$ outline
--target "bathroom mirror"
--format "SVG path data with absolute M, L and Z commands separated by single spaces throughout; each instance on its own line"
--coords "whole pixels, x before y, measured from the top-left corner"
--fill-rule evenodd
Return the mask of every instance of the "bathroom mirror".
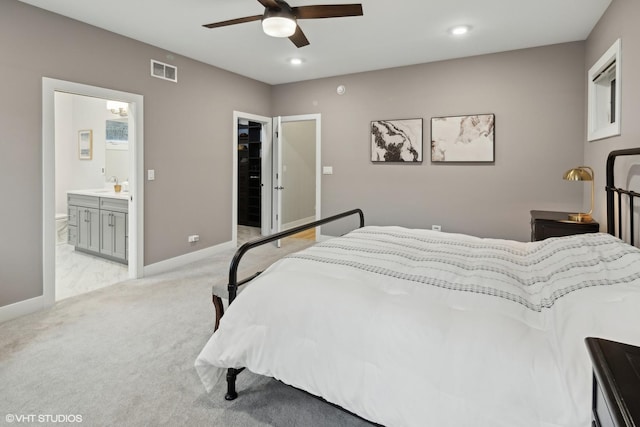
M 128 118 L 124 118 L 112 119 L 106 120 L 105 157 L 105 178 L 108 182 L 114 175 L 120 183 L 128 181 L 129 173 L 129 163 Z

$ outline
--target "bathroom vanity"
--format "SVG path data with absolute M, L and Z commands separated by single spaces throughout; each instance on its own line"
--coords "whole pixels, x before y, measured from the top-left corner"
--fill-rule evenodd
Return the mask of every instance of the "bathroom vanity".
M 112 190 L 80 190 L 67 192 L 68 218 L 68 242 L 75 246 L 76 250 L 127 264 L 128 260 L 128 209 L 129 193 L 116 193 Z

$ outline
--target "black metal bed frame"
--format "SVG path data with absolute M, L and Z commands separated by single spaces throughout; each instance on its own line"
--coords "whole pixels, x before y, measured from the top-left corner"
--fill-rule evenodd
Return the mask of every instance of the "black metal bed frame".
M 261 238 L 244 243 L 236 252 L 233 258 L 230 266 L 228 287 L 229 299 L 229 306 L 237 296 L 238 287 L 243 285 L 249 282 L 262 273 L 258 272 L 251 276 L 242 280 L 238 281 L 238 269 L 240 261 L 247 252 L 252 249 L 313 228 L 347 217 L 358 214 L 359 218 L 359 228 L 364 227 L 364 215 L 362 209 L 353 209 L 326 218 L 315 221 Z M 227 392 L 225 396 L 225 400 L 234 400 L 238 396 L 235 385 L 237 375 L 245 369 L 228 368 L 226 377 L 227 381 Z M 222 316 L 223 310 L 221 300 L 214 295 L 214 305 L 216 306 L 217 316 L 215 329 L 217 329 L 220 317 Z
M 629 228 L 630 244 L 634 246 L 634 236 L 633 201 L 635 197 L 640 197 L 640 193 L 615 187 L 614 180 L 614 167 L 616 158 L 623 156 L 640 155 L 640 148 L 613 150 L 608 156 L 606 166 L 607 219 L 607 232 L 622 239 L 622 194 L 629 197 L 630 221 Z M 364 226 L 364 215 L 361 209 L 354 209 L 339 214 L 306 224 L 281 232 L 245 243 L 236 251 L 230 266 L 228 288 L 230 305 L 236 297 L 239 287 L 251 281 L 262 272 L 259 272 L 238 282 L 238 268 L 241 259 L 249 250 L 316 227 L 353 215 L 358 214 L 360 219 L 359 229 Z M 225 396 L 225 400 L 233 400 L 237 398 L 238 394 L 236 390 L 236 376 L 245 369 L 227 368 L 227 392 Z M 224 312 L 220 298 L 214 295 L 214 303 L 218 315 L 215 326 L 217 330 L 219 320 Z M 615 220 L 616 205 L 618 209 L 618 229 L 616 234 Z M 615 198 L 617 193 L 617 205 Z
M 616 187 L 614 181 L 614 168 L 616 158 L 623 156 L 640 155 L 640 148 L 625 149 L 616 150 L 609 153 L 606 165 L 606 182 L 607 204 L 607 232 L 610 234 L 622 239 L 622 195 L 628 196 L 629 214 L 629 244 L 634 246 L 634 198 L 640 197 L 640 193 Z M 616 231 L 616 205 L 617 209 L 617 234 Z M 615 195 L 617 195 L 617 205 L 616 199 Z

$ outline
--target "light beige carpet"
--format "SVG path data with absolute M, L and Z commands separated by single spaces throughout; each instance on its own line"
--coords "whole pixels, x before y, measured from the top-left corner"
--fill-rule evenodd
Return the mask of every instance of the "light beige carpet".
M 214 282 L 226 283 L 232 250 L 168 273 L 139 280 L 127 281 L 83 295 L 63 300 L 50 309 L 0 324 L 0 424 L 8 426 L 12 416 L 63 416 L 58 421 L 77 415 L 82 416 L 82 425 L 91 426 L 353 426 L 369 425 L 365 421 L 269 378 L 243 371 L 238 380 L 239 398 L 231 402 L 224 401 L 225 383 L 207 395 L 193 367 L 196 357 L 213 331 L 214 312 L 211 302 L 211 287 Z M 302 248 L 311 243 L 307 240 L 288 238 L 281 250 L 269 245 L 257 249 L 245 257 L 246 272 L 260 269 L 285 254 Z M 80 425 L 69 423 L 42 423 L 36 421 L 19 425 Z

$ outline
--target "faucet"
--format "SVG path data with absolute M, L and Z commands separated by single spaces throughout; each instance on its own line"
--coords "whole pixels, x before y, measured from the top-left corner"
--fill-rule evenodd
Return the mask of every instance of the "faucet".
M 116 176 L 112 176 L 108 178 L 108 182 L 112 182 L 117 185 L 118 183 L 118 177 Z

